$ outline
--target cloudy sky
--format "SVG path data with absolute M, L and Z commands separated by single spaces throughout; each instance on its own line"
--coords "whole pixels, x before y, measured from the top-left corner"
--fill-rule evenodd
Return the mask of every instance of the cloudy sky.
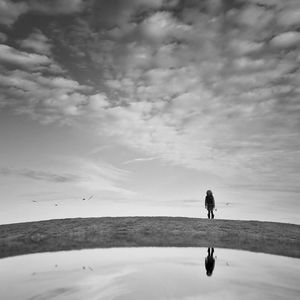
M 172 215 L 206 217 L 203 201 L 206 189 L 212 189 L 215 194 L 219 218 L 270 220 L 299 223 L 300 193 L 300 69 L 300 0 L 115 0 L 30 0 L 26 1 L 0 0 L 0 179 L 1 223 L 80 216 L 129 215 Z

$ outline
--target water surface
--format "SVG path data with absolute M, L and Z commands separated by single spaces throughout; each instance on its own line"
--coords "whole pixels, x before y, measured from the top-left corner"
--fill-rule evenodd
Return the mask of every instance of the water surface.
M 205 261 L 208 255 L 207 248 L 114 248 L 112 249 L 95 249 L 35 254 L 0 259 L 0 291 L 1 299 L 10 300 L 20 299 L 25 300 L 68 299 L 77 300 L 121 299 L 126 300 L 181 299 L 186 300 L 203 299 L 298 299 L 300 295 L 299 275 L 300 271 L 300 259 L 244 251 L 224 249 L 215 249 L 213 254 L 214 266 L 211 276 L 207 276 Z

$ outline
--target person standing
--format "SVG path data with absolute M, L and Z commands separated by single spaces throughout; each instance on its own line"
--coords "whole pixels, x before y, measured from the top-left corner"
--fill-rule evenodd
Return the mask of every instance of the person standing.
M 213 211 L 215 207 L 215 202 L 213 194 L 211 190 L 209 190 L 206 192 L 205 203 L 205 208 L 207 209 L 208 213 L 208 218 L 214 219 L 214 215 Z

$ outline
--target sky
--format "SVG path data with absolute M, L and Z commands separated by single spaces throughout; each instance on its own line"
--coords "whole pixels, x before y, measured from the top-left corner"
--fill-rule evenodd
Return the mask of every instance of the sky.
M 157 215 L 205 217 L 204 200 L 206 190 L 211 189 L 216 197 L 216 218 L 288 222 L 299 224 L 300 194 L 300 88 L 300 2 L 296 0 L 206 0 L 96 0 L 0 0 L 0 224 L 68 217 Z

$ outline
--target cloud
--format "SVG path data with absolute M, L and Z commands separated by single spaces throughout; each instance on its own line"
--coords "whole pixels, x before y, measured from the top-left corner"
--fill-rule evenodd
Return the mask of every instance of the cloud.
M 68 117 L 73 117 L 81 115 L 85 111 L 90 108 L 94 109 L 101 104 L 99 100 L 103 98 L 103 94 L 97 94 L 87 95 L 91 92 L 88 86 L 81 85 L 76 81 L 66 78 L 58 76 L 45 76 L 38 72 L 30 72 L 20 70 L 6 71 L 4 75 L 0 75 L 0 89 L 3 93 L 0 102 L 3 106 L 11 107 L 17 114 L 28 114 L 33 118 L 39 120 L 44 123 L 49 123 L 57 121 L 68 122 Z
M 88 108 L 93 112 L 101 111 L 102 109 L 106 108 L 110 105 L 107 97 L 106 94 L 102 93 L 98 93 L 98 94 L 93 95 L 88 98 Z
M 32 11 L 48 15 L 56 15 L 71 14 L 81 12 L 84 8 L 84 1 L 82 0 L 29 0 L 29 6 Z
M 167 38 L 176 38 L 180 39 L 184 37 L 185 34 L 189 31 L 190 27 L 187 25 L 179 22 L 174 18 L 170 12 L 164 12 L 158 12 L 153 14 L 144 20 L 142 24 L 141 23 L 141 28 L 143 35 L 151 40 L 157 41 L 161 41 Z
M 277 21 L 280 26 L 289 27 L 299 26 L 300 24 L 300 7 L 296 7 L 292 9 L 288 8 L 284 10 L 281 11 L 278 17 L 278 19 Z
M 147 157 L 143 158 L 137 158 L 125 161 L 125 162 L 122 163 L 125 164 L 125 165 L 137 162 L 141 162 L 150 161 L 158 159 L 158 157 Z
M 208 12 L 199 11 L 185 12 L 181 18 L 169 11 L 149 13 L 144 20 L 136 23 L 133 30 L 139 33 L 133 43 L 130 32 L 126 41 L 126 34 L 121 39 L 115 35 L 111 39 L 111 46 L 105 61 L 96 59 L 104 52 L 97 53 L 92 59 L 106 69 L 105 77 L 109 79 L 105 82 L 112 94 L 124 105 L 108 106 L 99 111 L 99 131 L 107 135 L 117 136 L 122 143 L 156 157 L 193 168 L 210 170 L 225 175 L 235 176 L 242 174 L 249 178 L 272 178 L 272 172 L 279 174 L 282 166 L 271 164 L 272 160 L 279 159 L 280 155 L 277 149 L 282 149 L 296 160 L 298 154 L 291 148 L 286 146 L 286 138 L 291 134 L 295 135 L 299 125 L 295 116 L 287 113 L 288 107 L 296 107 L 296 86 L 297 54 L 289 49 L 298 47 L 296 33 L 278 31 L 275 36 L 271 26 L 277 17 L 276 6 L 269 2 L 266 7 L 254 4 L 246 4 L 238 8 L 219 8 Z M 283 163 L 290 174 L 295 174 L 297 168 L 285 159 Z M 122 46 L 125 51 L 116 53 L 112 50 Z M 292 175 L 287 177 L 295 183 Z M 123 59 L 116 60 L 116 54 Z M 184 24 L 184 20 L 188 20 L 188 24 Z
M 7 35 L 1 32 L 0 33 L 0 41 L 1 43 L 6 41 L 7 39 Z
M 50 170 L 39 170 L 27 168 L 20 169 L 16 168 L 6 168 L 4 167 L 0 168 L 0 176 L 12 176 L 23 177 L 32 180 L 50 182 L 52 183 L 71 184 L 75 187 L 78 187 L 88 192 L 103 192 L 121 195 L 125 197 L 131 197 L 136 194 L 123 186 L 131 174 L 127 171 L 113 166 L 113 165 L 100 161 L 91 161 L 83 159 L 66 157 L 61 163 L 65 166 L 63 171 L 56 170 L 55 172 Z
M 29 114 L 33 119 L 37 119 L 44 123 L 49 123 L 59 121 L 66 123 L 70 121 L 69 117 L 73 117 L 81 115 L 85 111 L 94 111 L 105 104 L 105 94 L 101 93 L 91 93 L 92 89 L 89 86 L 81 84 L 77 81 L 63 76 L 65 72 L 53 58 L 53 55 L 50 50 L 51 46 L 49 39 L 38 30 L 34 30 L 28 38 L 24 40 L 18 41 L 21 47 L 29 48 L 42 54 L 31 53 L 19 50 L 11 46 L 5 45 L 0 45 L 0 64 L 2 61 L 2 73 L 0 76 L 0 88 L 2 95 L 0 99 L 0 105 L 9 107 L 15 112 L 19 114 Z
M 274 37 L 270 42 L 273 47 L 281 49 L 287 48 L 296 47 L 300 44 L 300 33 L 295 31 L 292 31 L 288 32 L 282 33 Z
M 35 180 L 47 181 L 57 183 L 61 183 L 78 182 L 81 178 L 78 176 L 74 174 L 62 173 L 64 174 L 58 174 L 46 171 L 37 170 L 25 169 L 0 168 L 0 174 L 3 176 L 20 176 Z
M 79 165 L 80 172 L 85 175 L 86 179 L 80 182 L 80 186 L 92 192 L 95 191 L 105 191 L 124 195 L 125 196 L 133 196 L 135 193 L 126 188 L 121 185 L 129 178 L 130 174 L 128 171 L 115 167 L 107 163 L 103 162 L 96 162 L 81 160 L 75 162 Z
M 248 5 L 243 8 L 238 14 L 238 21 L 240 24 L 253 27 L 253 29 L 260 28 L 264 28 L 269 25 L 272 20 L 274 16 L 274 12 L 271 10 L 269 10 L 264 7 L 256 5 Z
M 51 44 L 49 40 L 40 30 L 36 29 L 27 37 L 27 38 L 20 41 L 19 42 L 20 47 L 26 49 L 26 50 L 30 50 L 39 54 L 42 54 L 49 55 L 51 50 L 52 45 Z
M 67 15 L 79 13 L 83 11 L 85 7 L 85 0 L 37 0 L 19 1 L 17 2 L 9 0 L 0 0 L 0 24 L 6 25 L 10 27 L 16 22 L 20 15 L 25 14 L 31 12 L 48 15 Z
M 230 43 L 229 47 L 230 46 L 232 50 L 233 51 L 242 56 L 247 55 L 254 54 L 262 50 L 265 45 L 265 43 L 263 42 L 256 42 L 247 40 L 237 39 L 233 39 Z
M 0 0 L 0 24 L 4 24 L 5 25 L 10 26 L 17 20 L 20 15 L 28 11 L 29 8 L 27 3 L 23 2 L 14 2 L 10 0 Z
M 22 68 L 26 68 L 30 69 L 37 70 L 46 66 L 48 66 L 53 62 L 47 57 L 48 56 L 31 53 L 24 52 L 16 49 L 12 47 L 5 45 L 0 45 L 0 62 L 2 62 L 11 65 L 17 66 Z

